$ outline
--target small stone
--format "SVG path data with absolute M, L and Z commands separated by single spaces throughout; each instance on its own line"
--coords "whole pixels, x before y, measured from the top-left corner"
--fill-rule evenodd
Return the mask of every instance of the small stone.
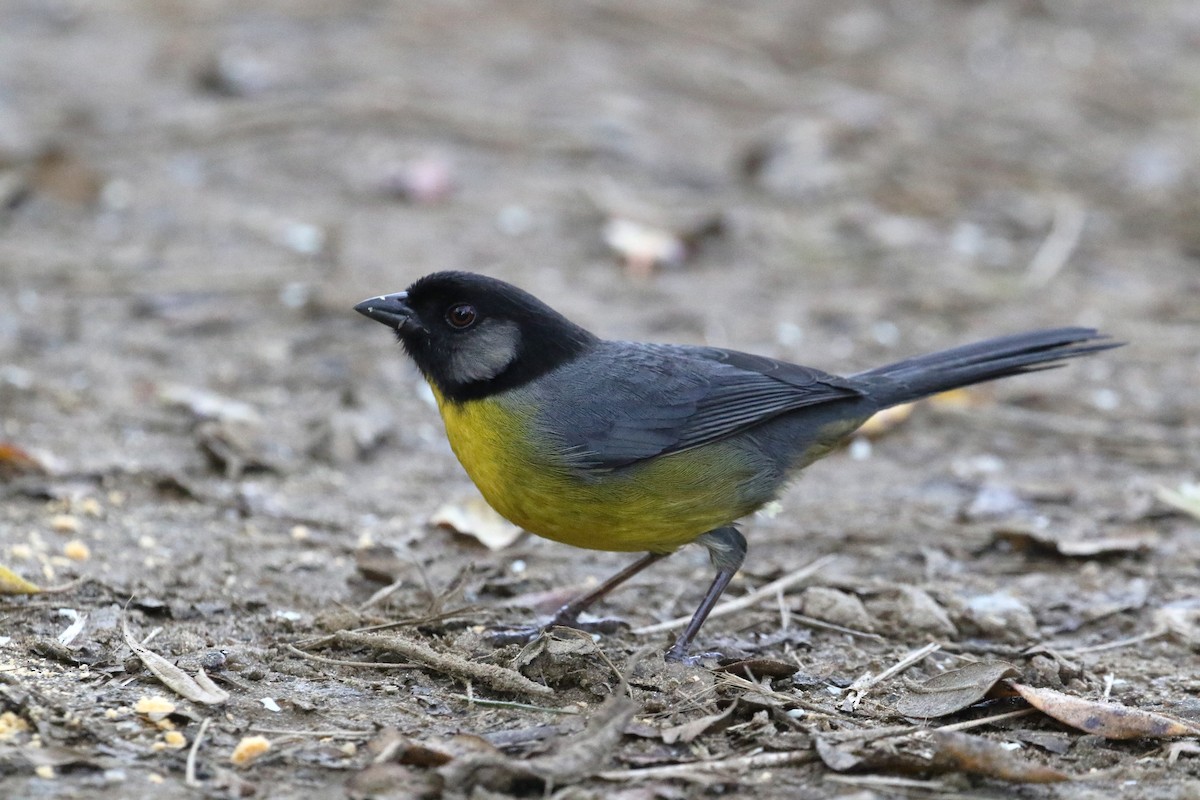
M 873 632 L 875 628 L 874 621 L 862 602 L 856 595 L 826 587 L 810 587 L 803 592 L 803 613 L 811 617 L 843 627 L 866 632 Z
M 50 523 L 52 530 L 58 533 L 78 533 L 81 527 L 78 517 L 68 514 L 58 514 L 53 517 Z

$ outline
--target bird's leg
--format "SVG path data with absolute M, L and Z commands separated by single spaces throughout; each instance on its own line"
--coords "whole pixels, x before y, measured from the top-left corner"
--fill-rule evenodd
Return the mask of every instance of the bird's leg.
M 708 548 L 711 562 L 719 571 L 685 629 L 665 655 L 667 661 L 691 661 L 687 655 L 688 647 L 731 580 L 743 563 L 748 546 L 743 535 L 731 525 L 705 533 L 696 540 Z
M 621 571 L 612 576 L 592 591 L 573 600 L 560 608 L 548 624 L 551 626 L 559 626 L 576 627 L 579 615 L 620 585 L 667 555 L 659 553 L 649 553 L 644 556 Z
M 623 583 L 656 562 L 664 558 L 668 554 L 649 553 L 605 581 L 589 593 L 580 596 L 560 608 L 545 627 L 561 626 L 570 627 L 597 633 L 610 633 L 616 631 L 621 624 L 618 620 L 602 619 L 593 623 L 581 624 L 577 618 L 592 605 Z M 494 644 L 524 643 L 532 639 L 546 628 L 523 627 L 516 629 L 492 633 L 489 638 Z

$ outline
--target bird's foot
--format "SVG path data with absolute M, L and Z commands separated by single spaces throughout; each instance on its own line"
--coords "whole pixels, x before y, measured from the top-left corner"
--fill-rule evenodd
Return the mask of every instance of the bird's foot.
M 718 652 L 707 652 L 689 655 L 685 649 L 674 646 L 667 650 L 664 656 L 664 661 L 669 662 L 680 663 L 689 666 L 701 666 L 703 661 L 719 660 L 725 657 L 723 654 Z
M 542 627 L 534 626 L 517 626 L 493 629 L 487 636 L 487 640 L 495 646 L 511 644 L 526 644 L 555 627 L 565 627 L 593 634 L 612 634 L 629 627 L 628 623 L 623 620 L 615 618 L 600 618 L 592 620 L 562 620 L 555 618 Z

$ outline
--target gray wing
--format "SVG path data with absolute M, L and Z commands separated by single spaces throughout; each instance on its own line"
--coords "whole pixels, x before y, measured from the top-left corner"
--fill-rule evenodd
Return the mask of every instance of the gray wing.
M 716 348 L 605 342 L 586 357 L 562 368 L 552 383 L 563 388 L 561 395 L 548 399 L 556 409 L 554 430 L 560 431 L 564 459 L 573 467 L 590 470 L 609 470 L 720 440 L 784 413 L 807 406 L 862 396 L 852 382 L 820 371 L 759 356 Z

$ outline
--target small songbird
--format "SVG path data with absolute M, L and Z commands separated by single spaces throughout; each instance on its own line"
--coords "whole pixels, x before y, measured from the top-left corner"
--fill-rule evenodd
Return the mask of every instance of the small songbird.
M 720 348 L 605 340 L 578 326 L 525 291 L 499 280 L 466 272 L 439 272 L 417 280 L 405 291 L 364 300 L 354 310 L 393 329 L 433 390 L 454 453 L 490 505 L 508 520 L 537 535 L 585 549 L 645 552 L 645 557 L 557 612 L 550 625 L 574 625 L 582 611 L 631 576 L 686 544 L 696 541 L 707 548 L 717 574 L 690 622 L 665 655 L 672 660 L 685 660 L 689 645 L 746 555 L 746 540 L 733 523 L 774 499 L 798 471 L 837 448 L 866 420 L 880 410 L 951 389 L 1057 366 L 1063 361 L 1119 346 L 1089 328 L 1067 327 L 1011 335 L 917 357 L 845 377 L 765 357 Z

